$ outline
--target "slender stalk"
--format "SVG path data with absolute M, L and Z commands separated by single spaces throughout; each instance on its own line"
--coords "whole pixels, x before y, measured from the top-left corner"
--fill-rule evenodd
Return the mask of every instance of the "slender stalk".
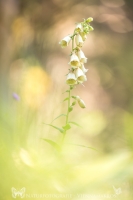
M 74 48 L 74 43 L 75 31 L 74 32 L 72 38 L 72 52 Z
M 66 119 L 66 126 L 68 122 L 69 113 L 70 101 L 71 90 L 69 89 L 68 95 L 69 93 L 68 98 L 68 107 Z
M 70 101 L 71 95 L 71 89 L 69 89 L 68 96 L 68 106 L 67 110 L 66 121 L 65 126 L 68 124 L 69 114 Z M 64 140 L 67 130 L 63 133 L 62 143 L 63 145 Z
M 67 119 L 69 119 L 69 115 L 70 109 L 69 111 L 70 106 L 71 92 L 71 86 L 70 86 L 68 94 L 68 105 L 66 118 L 66 122 L 65 127 L 67 125 L 69 120 Z M 73 34 L 72 41 L 72 52 L 74 48 L 74 38 L 75 34 Z M 66 135 L 67 129 L 63 134 L 62 143 L 63 145 L 64 139 Z

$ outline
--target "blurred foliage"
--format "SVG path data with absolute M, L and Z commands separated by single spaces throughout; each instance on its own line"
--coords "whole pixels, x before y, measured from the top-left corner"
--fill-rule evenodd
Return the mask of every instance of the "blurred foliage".
M 27 199 L 40 199 L 40 196 L 31 196 L 34 194 L 72 194 L 74 200 L 86 198 L 76 194 L 93 194 L 97 195 L 97 199 L 104 199 L 98 194 L 115 194 L 114 198 L 124 200 L 131 200 L 133 195 L 133 153 L 133 77 L 133 1 L 115 0 L 75 0 L 71 1 L 53 0 L 6 0 L 8 1 L 1 0 L 0 5 L 0 118 L 0 188 L 0 199 L 5 200 L 13 199 L 11 189 L 13 186 L 18 191 L 25 186 L 26 189 Z M 85 83 L 85 87 L 79 85 L 75 90 L 74 95 L 78 95 L 82 97 L 87 104 L 87 108 L 83 110 L 76 105 L 74 110 L 69 117 L 79 123 L 82 128 L 72 125 L 72 129 L 68 132 L 62 152 L 59 154 L 47 143 L 40 138 L 52 139 L 55 141 L 60 141 L 61 137 L 57 131 L 45 125 L 44 123 L 50 123 L 56 116 L 66 112 L 66 102 L 62 102 L 66 95 L 62 94 L 67 88 L 65 82 L 65 78 L 68 68 L 67 64 L 69 60 L 70 48 L 62 50 L 58 44 L 63 37 L 72 32 L 75 23 L 90 16 L 94 18 L 93 27 L 96 30 L 89 35 L 86 43 L 83 48 L 88 60 L 87 66 L 89 70 L 87 75 L 89 80 Z M 54 121 L 53 125 L 61 126 L 64 122 L 64 116 Z M 85 146 L 93 147 L 97 151 L 79 146 L 71 144 L 79 144 Z M 121 193 L 116 195 L 116 189 L 121 188 Z M 54 199 L 56 198 L 48 196 L 43 199 Z M 20 200 L 20 195 L 16 197 Z

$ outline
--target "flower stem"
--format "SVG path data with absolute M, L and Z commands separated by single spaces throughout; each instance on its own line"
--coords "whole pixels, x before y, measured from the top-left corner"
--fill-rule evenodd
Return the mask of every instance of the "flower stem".
M 71 93 L 72 87 L 70 86 L 68 93 L 68 105 L 66 118 L 66 122 L 65 127 L 68 123 L 69 115 L 70 109 L 69 111 L 70 107 L 70 103 Z M 72 52 L 74 48 L 74 38 L 75 34 L 74 32 L 72 39 Z M 65 130 L 64 134 L 63 132 L 62 144 L 63 144 L 66 134 L 67 130 Z
M 68 124 L 69 114 L 70 110 L 69 112 L 70 105 L 71 91 L 71 86 L 68 92 L 68 105 L 66 117 L 66 121 L 65 126 Z M 63 133 L 62 143 L 63 145 L 64 140 L 67 130 Z
M 75 34 L 73 34 L 72 41 L 72 52 L 74 48 L 74 38 Z
M 69 93 L 68 98 L 68 107 L 66 119 L 66 126 L 68 122 L 69 113 L 70 101 L 71 90 L 69 89 L 68 95 Z

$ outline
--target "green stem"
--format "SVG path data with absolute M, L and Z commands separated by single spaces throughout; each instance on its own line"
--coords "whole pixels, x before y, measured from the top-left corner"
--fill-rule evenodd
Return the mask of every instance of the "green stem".
M 69 89 L 68 95 L 69 93 L 68 98 L 68 107 L 66 119 L 66 126 L 68 122 L 69 113 L 70 101 L 71 90 Z
M 69 111 L 70 105 L 71 91 L 71 85 L 68 93 L 68 105 L 66 118 L 66 122 L 65 127 L 68 123 L 69 115 L 70 109 Z M 73 33 L 72 42 L 72 52 L 74 48 L 74 36 L 75 36 Z M 66 134 L 67 131 L 66 130 L 63 134 L 62 143 L 63 144 Z
M 72 52 L 74 48 L 74 43 L 75 31 L 72 38 Z
M 68 124 L 69 114 L 70 101 L 71 95 L 71 89 L 69 89 L 68 96 L 68 106 L 67 110 L 66 121 L 65 126 Z M 67 130 L 63 133 L 62 144 L 63 144 L 66 134 Z
M 74 38 L 73 36 L 72 43 L 72 52 L 74 48 Z

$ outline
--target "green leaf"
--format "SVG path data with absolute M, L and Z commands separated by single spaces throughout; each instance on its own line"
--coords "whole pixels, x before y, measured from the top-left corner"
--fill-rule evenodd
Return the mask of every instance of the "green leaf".
M 67 92 L 69 92 L 69 90 L 66 90 L 66 91 L 61 94 L 63 94 Z
M 78 124 L 78 123 L 70 121 L 69 123 L 73 124 L 79 127 L 83 127 Z
M 92 147 L 87 146 L 78 144 L 67 143 L 67 144 L 76 146 L 80 146 L 85 148 L 89 148 L 93 150 L 98 151 L 98 150 Z
M 63 126 L 64 131 L 65 130 L 69 130 L 71 128 L 70 124 L 66 124 L 66 126 Z
M 51 124 L 49 124 L 43 123 L 50 126 L 58 130 L 62 133 L 64 133 L 64 129 L 57 127 Z
M 63 102 L 69 100 L 68 96 L 67 98 L 64 99 Z
M 68 110 L 70 113 L 73 109 L 73 107 L 71 105 Z
M 75 99 L 76 99 L 76 96 L 70 96 Z
M 58 116 L 54 119 L 53 120 L 51 123 L 55 120 L 62 116 L 66 116 L 66 114 L 62 114 Z
M 76 102 L 75 100 L 72 104 L 73 107 L 76 103 Z
M 78 96 L 71 96 L 73 99 L 78 100 L 81 98 Z
M 58 151 L 60 150 L 60 146 L 55 142 L 51 140 L 42 138 L 42 139 L 48 143 Z

